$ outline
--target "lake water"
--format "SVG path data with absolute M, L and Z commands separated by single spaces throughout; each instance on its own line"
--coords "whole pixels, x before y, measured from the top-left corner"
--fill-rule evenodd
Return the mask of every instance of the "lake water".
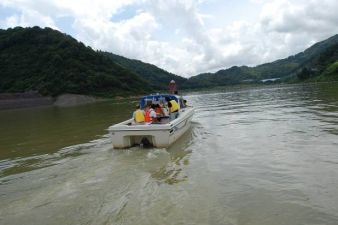
M 209 92 L 188 94 L 186 98 L 196 109 L 191 130 L 168 149 L 144 149 L 137 147 L 125 150 L 114 150 L 105 129 L 112 124 L 124 120 L 130 116 L 136 102 L 103 102 L 89 105 L 66 108 L 49 107 L 0 111 L 0 224 L 46 225 L 51 224 L 136 224 L 140 225 L 161 224 L 291 225 L 338 225 L 338 83 L 312 85 L 269 86 L 258 88 L 234 88 Z

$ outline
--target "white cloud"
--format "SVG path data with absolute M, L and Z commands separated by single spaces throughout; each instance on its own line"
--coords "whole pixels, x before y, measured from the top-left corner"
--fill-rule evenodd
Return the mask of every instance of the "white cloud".
M 261 14 L 261 22 L 264 27 L 269 31 L 274 31 L 282 33 L 290 33 L 309 32 L 314 33 L 326 31 L 337 25 L 338 18 L 338 14 L 336 12 L 338 5 L 336 1 L 327 0 L 319 1 L 299 1 L 298 5 L 293 2 L 285 0 L 280 0 L 265 4 Z
M 64 17 L 73 17 L 73 24 L 69 24 L 75 37 L 96 49 L 108 51 L 131 58 L 136 58 L 153 64 L 183 76 L 189 76 L 235 65 L 255 65 L 291 55 L 303 50 L 311 44 L 338 33 L 338 2 L 334 0 L 249 0 L 262 8 L 257 21 L 247 21 L 242 18 L 220 27 L 217 23 L 210 27 L 210 23 L 204 22 L 214 16 L 212 11 L 208 11 L 203 8 L 209 1 L 177 0 L 170 1 L 160 0 L 98 0 L 94 2 L 87 0 L 52 0 L 48 1 L 40 0 L 1 0 L 0 7 L 15 9 L 16 13 L 5 18 L 0 21 L 0 26 L 4 28 L 15 26 L 49 26 L 57 29 L 58 19 Z M 118 14 L 129 7 L 135 7 L 134 13 L 126 17 L 121 17 L 117 20 L 112 20 L 113 16 Z M 230 12 L 231 8 L 224 8 L 224 15 Z M 213 0 L 219 3 L 219 7 L 222 7 L 222 0 Z
M 152 15 L 148 13 L 141 13 L 128 20 L 114 23 L 110 21 L 101 20 L 94 18 L 80 18 L 75 20 L 74 27 L 77 31 L 77 38 L 87 43 L 89 43 L 95 48 L 109 50 L 113 49 L 115 53 L 129 56 L 129 57 L 141 55 L 146 48 L 151 44 L 151 33 L 156 29 L 158 25 Z
M 50 27 L 56 29 L 58 29 L 57 28 L 54 21 L 51 17 L 41 14 L 38 12 L 33 10 L 27 9 L 23 10 L 22 10 L 20 14 L 15 14 L 8 17 L 1 21 L 0 22 L 1 27 L 7 28 L 9 27 L 20 26 L 25 27 L 38 25 L 42 27 Z

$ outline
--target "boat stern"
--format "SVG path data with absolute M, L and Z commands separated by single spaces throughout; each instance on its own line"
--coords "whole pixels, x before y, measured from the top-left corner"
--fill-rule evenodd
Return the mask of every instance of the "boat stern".
M 119 148 L 128 148 L 134 146 L 140 145 L 147 146 L 153 146 L 161 148 L 165 148 L 169 146 L 169 137 L 170 127 L 163 125 L 128 125 L 114 125 L 108 129 L 111 136 L 112 143 L 114 148 L 118 149 Z

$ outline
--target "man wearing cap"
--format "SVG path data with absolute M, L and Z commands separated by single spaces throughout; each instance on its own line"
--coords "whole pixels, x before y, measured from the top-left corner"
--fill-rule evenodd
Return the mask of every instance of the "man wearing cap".
M 174 94 L 177 90 L 176 84 L 174 80 L 171 80 L 169 84 L 169 92 L 170 94 Z

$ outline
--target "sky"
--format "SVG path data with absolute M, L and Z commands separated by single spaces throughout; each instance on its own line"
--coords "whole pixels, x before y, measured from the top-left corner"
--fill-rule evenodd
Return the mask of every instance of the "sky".
M 153 64 L 175 74 L 188 77 L 207 72 L 213 72 L 233 66 L 253 66 L 287 57 L 303 51 L 314 43 L 325 39 L 338 33 L 338 0 L 332 0 L 194 0 L 61 0 L 0 0 L 0 28 L 5 29 L 16 26 L 29 27 L 35 26 L 49 27 L 71 35 L 93 49 L 105 51 Z

